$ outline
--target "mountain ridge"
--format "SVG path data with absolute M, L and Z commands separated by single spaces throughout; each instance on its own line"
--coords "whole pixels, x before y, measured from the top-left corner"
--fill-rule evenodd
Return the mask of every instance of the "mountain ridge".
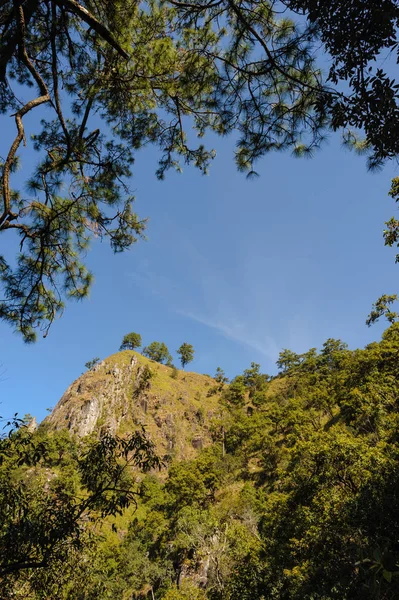
M 123 434 L 143 426 L 154 443 L 158 452 L 162 457 L 186 460 L 194 457 L 198 450 L 213 443 L 212 430 L 215 421 L 221 417 L 220 388 L 210 376 L 184 371 L 155 362 L 132 350 L 124 350 L 108 357 L 80 376 L 69 386 L 51 413 L 43 422 L 42 426 L 51 430 L 67 429 L 79 437 L 90 435 L 100 435 L 106 431 L 115 434 Z

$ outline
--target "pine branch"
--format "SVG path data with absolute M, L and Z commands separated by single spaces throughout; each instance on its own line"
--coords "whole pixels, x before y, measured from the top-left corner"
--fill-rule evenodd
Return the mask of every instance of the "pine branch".
M 59 6 L 79 17 L 95 31 L 108 43 L 125 59 L 130 59 L 129 55 L 120 45 L 115 39 L 109 30 L 101 23 L 84 7 L 74 0 L 55 0 Z
M 22 118 L 32 109 L 42 104 L 50 101 L 50 96 L 46 84 L 31 62 L 29 57 L 26 51 L 25 42 L 26 22 L 23 7 L 18 2 L 14 2 L 18 16 L 18 48 L 21 59 L 23 63 L 27 68 L 36 82 L 40 90 L 41 96 L 31 100 L 27 103 L 14 115 L 17 129 L 17 135 L 12 144 L 5 162 L 3 168 L 2 186 L 3 190 L 3 200 L 4 208 L 3 213 L 0 217 L 0 229 L 4 223 L 8 224 L 8 219 L 14 219 L 18 217 L 11 210 L 10 172 L 15 159 L 16 153 L 25 136 Z

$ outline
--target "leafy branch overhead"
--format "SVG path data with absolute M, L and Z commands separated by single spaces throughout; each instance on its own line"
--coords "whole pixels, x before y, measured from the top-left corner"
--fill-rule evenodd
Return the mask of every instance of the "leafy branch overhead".
M 79 444 L 64 432 L 48 437 L 42 430 L 34 434 L 27 427 L 21 427 L 0 440 L 0 512 L 1 516 L 0 537 L 0 585 L 3 597 L 8 597 L 6 590 L 23 572 L 30 572 L 32 581 L 36 570 L 51 570 L 52 563 L 63 562 L 87 542 L 90 536 L 90 523 L 95 526 L 107 516 L 120 514 L 128 506 L 135 503 L 140 492 L 131 471 L 139 469 L 145 472 L 159 467 L 161 463 L 154 451 L 154 446 L 143 430 L 139 430 L 124 438 L 107 434 L 98 440 Z M 65 473 L 60 472 L 60 467 L 65 467 Z
M 92 237 L 108 239 L 115 253 L 128 249 L 144 234 L 145 221 L 133 212 L 133 198 L 127 185 L 137 150 L 152 143 L 161 151 L 156 175 L 162 179 L 169 168 L 180 169 L 180 162 L 191 163 L 205 173 L 214 154 L 211 148 L 189 142 L 192 127 L 200 139 L 209 130 L 221 135 L 238 132 L 236 163 L 239 169 L 253 175 L 255 162 L 271 150 L 291 150 L 296 156 L 309 155 L 320 146 L 327 128 L 345 128 L 347 143 L 369 153 L 371 166 L 398 154 L 398 86 L 373 60 L 384 51 L 397 51 L 398 6 L 393 0 L 322 3 L 316 0 L 256 1 L 250 0 L 181 1 L 173 0 L 141 4 L 134 1 L 6 0 L 0 3 L 0 111 L 14 119 L 15 129 L 1 160 L 1 184 L 0 231 L 19 245 L 16 262 L 11 243 L 10 257 L 0 256 L 0 317 L 21 333 L 27 341 L 34 341 L 37 327 L 46 335 L 53 320 L 63 311 L 65 298 L 83 299 L 89 292 L 92 276 L 82 261 Z M 18 186 L 15 174 L 24 145 L 32 145 L 39 154 L 39 164 Z M 322 42 L 331 56 L 331 68 L 325 83 L 314 60 Z M 26 139 L 25 116 L 34 115 L 34 133 L 31 140 Z M 359 141 L 352 127 L 362 131 L 366 139 Z
M 392 295 L 383 295 L 373 304 L 372 309 L 366 321 L 366 325 L 370 326 L 379 320 L 383 315 L 387 319 L 390 324 L 392 324 L 396 322 L 399 316 L 399 314 L 391 309 L 391 305 L 399 299 L 396 293 Z

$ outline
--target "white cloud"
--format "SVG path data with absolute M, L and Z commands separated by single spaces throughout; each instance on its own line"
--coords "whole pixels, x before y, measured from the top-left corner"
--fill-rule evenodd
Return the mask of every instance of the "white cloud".
M 237 320 L 228 320 L 230 321 L 217 320 L 182 310 L 178 312 L 184 316 L 192 319 L 218 331 L 227 338 L 248 346 L 254 349 L 265 356 L 274 363 L 277 358 L 279 353 L 279 349 L 274 339 L 269 336 L 254 336 L 249 330 L 247 325 Z
M 162 298 L 168 308 L 179 314 L 200 323 L 217 331 L 226 338 L 251 348 L 275 364 L 282 347 L 288 347 L 298 351 L 305 350 L 309 335 L 307 324 L 295 314 L 282 318 L 281 314 L 282 308 L 280 299 L 276 294 L 275 280 L 272 294 L 267 275 L 255 269 L 250 256 L 240 256 L 241 264 L 235 264 L 234 270 L 226 271 L 218 266 L 221 257 L 214 256 L 210 262 L 188 239 L 179 237 L 179 252 L 182 259 L 179 271 L 173 272 L 166 261 L 158 260 L 156 271 L 146 262 L 132 276 L 140 286 L 148 289 L 151 294 Z M 279 283 L 284 291 L 284 278 Z

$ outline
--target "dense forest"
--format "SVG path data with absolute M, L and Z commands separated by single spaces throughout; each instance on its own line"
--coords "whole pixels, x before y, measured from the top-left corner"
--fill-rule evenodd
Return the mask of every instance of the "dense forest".
M 17 423 L 0 444 L 1 512 L 0 554 L 1 598 L 47 599 L 52 598 L 77 600 L 153 598 L 161 600 L 250 599 L 313 600 L 380 599 L 393 600 L 399 596 L 399 437 L 398 376 L 399 324 L 393 323 L 379 341 L 352 352 L 342 341 L 328 338 L 319 352 L 314 347 L 302 355 L 284 349 L 279 355 L 277 376 L 267 376 L 255 362 L 228 384 L 220 368 L 215 379 L 204 377 L 204 389 L 196 392 L 196 401 L 203 409 L 196 416 L 203 424 L 208 404 L 218 402 L 208 421 L 210 440 L 187 461 L 172 451 L 160 457 L 142 427 L 122 436 L 103 433 L 78 438 L 61 425 L 54 428 L 46 421 L 36 429 L 25 422 Z M 158 378 L 160 389 L 166 389 L 165 376 L 172 394 L 191 375 L 162 364 L 158 375 L 148 376 L 149 370 L 156 372 L 158 362 L 147 360 L 136 392 L 148 397 Z M 136 357 L 137 353 L 126 349 L 115 356 Z

